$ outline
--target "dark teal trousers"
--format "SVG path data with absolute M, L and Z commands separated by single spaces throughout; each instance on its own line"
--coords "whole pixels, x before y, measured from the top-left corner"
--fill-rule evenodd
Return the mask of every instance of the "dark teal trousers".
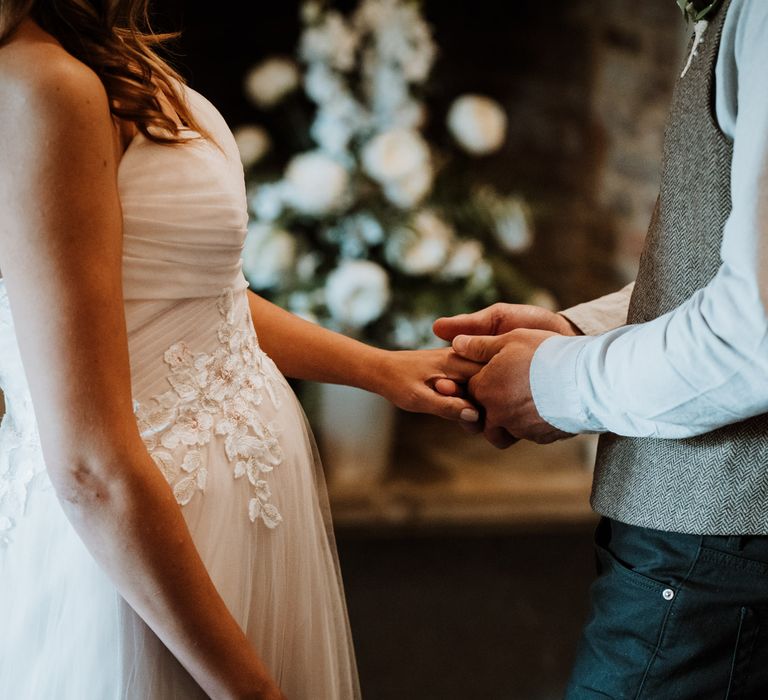
M 599 573 L 590 591 L 591 606 L 566 694 L 567 700 L 622 699 L 684 700 L 768 700 L 768 536 L 704 536 L 673 533 L 627 525 L 603 517 L 594 534 Z

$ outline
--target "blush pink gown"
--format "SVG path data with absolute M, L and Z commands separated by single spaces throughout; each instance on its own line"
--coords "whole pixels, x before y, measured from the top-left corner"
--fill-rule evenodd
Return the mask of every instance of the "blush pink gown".
M 240 259 L 248 220 L 243 170 L 232 134 L 218 111 L 197 92 L 184 86 L 191 109 L 221 148 L 203 139 L 180 146 L 162 146 L 138 135 L 125 152 L 117 173 L 124 220 L 123 282 L 135 415 L 147 449 L 170 484 L 208 571 L 228 606 L 290 700 L 345 700 L 359 697 L 354 655 L 322 475 L 310 431 L 296 398 L 271 359 L 260 348 L 249 311 Z M 4 286 L 0 281 L 0 383 L 8 407 L 0 428 L 0 698 L 23 700 L 187 700 L 206 696 L 147 626 L 119 596 L 66 519 L 48 479 L 39 444 L 34 411 L 14 333 L 13 317 Z

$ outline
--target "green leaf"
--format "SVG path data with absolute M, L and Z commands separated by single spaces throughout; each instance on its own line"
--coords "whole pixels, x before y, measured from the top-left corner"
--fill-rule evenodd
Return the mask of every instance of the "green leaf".
M 691 20 L 695 22 L 705 19 L 716 10 L 722 0 L 676 0 L 677 3 L 687 21 Z

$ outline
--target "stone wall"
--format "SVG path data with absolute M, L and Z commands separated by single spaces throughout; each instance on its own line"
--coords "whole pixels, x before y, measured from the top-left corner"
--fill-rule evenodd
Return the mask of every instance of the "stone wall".
M 603 131 L 605 145 L 599 169 L 596 202 L 612 221 L 616 248 L 613 260 L 617 270 L 626 281 L 634 279 L 650 216 L 657 194 L 663 130 L 674 81 L 680 69 L 686 34 L 686 28 L 674 3 L 665 1 L 637 3 L 626 0 L 613 1 L 603 0 L 604 18 L 595 46 L 595 75 L 592 102 L 594 118 Z

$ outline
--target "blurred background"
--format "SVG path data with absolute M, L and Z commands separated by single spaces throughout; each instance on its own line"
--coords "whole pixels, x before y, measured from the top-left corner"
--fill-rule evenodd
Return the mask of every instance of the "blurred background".
M 245 167 L 251 218 L 243 266 L 253 289 L 304 317 L 386 348 L 432 346 L 430 324 L 435 317 L 479 308 L 498 300 L 563 308 L 615 290 L 633 278 L 656 194 L 663 125 L 687 33 L 674 0 L 516 0 L 466 0 L 212 3 L 166 0 L 156 3 L 156 28 L 182 31 L 169 57 L 192 86 L 214 103 L 235 133 Z M 588 504 L 594 439 L 581 437 L 545 447 L 520 444 L 500 452 L 449 424 L 401 412 L 353 389 L 295 385 L 316 431 L 326 471 L 364 696 L 370 699 L 518 698 L 532 700 L 561 697 L 586 611 L 594 566 L 590 537 L 595 521 Z

